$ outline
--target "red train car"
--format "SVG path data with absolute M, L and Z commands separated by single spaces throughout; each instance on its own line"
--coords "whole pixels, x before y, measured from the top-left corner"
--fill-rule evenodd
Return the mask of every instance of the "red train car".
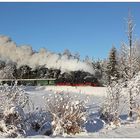
M 66 83 L 68 82 L 62 83 L 63 82 L 59 83 L 56 83 L 57 86 L 88 86 L 97 87 L 98 85 L 94 83 L 89 82 L 81 83 Z

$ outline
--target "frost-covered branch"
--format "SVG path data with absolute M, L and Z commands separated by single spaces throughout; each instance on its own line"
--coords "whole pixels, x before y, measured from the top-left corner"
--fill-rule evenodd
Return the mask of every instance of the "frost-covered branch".
M 74 98 L 67 93 L 63 94 L 64 93 L 58 93 L 56 94 L 49 94 L 51 95 L 47 98 L 46 99 L 46 110 L 48 110 L 52 116 L 52 122 L 53 130 L 53 135 L 63 135 L 64 133 L 67 134 L 74 134 L 78 133 L 82 131 L 82 126 L 84 123 L 84 122 L 86 115 L 86 110 L 85 106 L 86 104 L 86 100 L 84 101 L 77 98 Z

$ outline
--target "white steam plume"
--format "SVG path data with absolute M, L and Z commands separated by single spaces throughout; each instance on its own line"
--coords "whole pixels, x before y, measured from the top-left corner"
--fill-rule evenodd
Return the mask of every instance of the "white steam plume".
M 76 71 L 80 70 L 94 74 L 94 72 L 93 67 L 86 63 L 81 61 L 77 61 L 77 59 L 72 58 L 70 59 L 69 60 L 67 55 L 63 55 L 61 56 L 58 54 L 50 52 L 45 49 L 41 48 L 39 52 L 34 52 L 30 46 L 17 46 L 9 37 L 5 36 L 0 36 L 0 59 L 7 62 L 10 61 L 16 62 L 18 67 L 19 67 L 22 65 L 28 65 L 32 68 L 35 68 L 41 65 L 43 65 L 47 68 L 52 68 L 59 69 L 63 72 L 72 71 Z

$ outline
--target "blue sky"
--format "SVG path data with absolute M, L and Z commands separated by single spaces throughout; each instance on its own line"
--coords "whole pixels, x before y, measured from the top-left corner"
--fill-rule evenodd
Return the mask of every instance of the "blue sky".
M 79 52 L 82 59 L 87 55 L 96 59 L 100 58 L 101 59 L 108 57 L 108 53 L 113 43 L 118 49 L 120 46 L 122 41 L 127 41 L 126 30 L 126 26 L 125 19 L 128 15 L 128 9 L 131 9 L 132 14 L 136 25 L 135 30 L 135 37 L 140 39 L 140 3 L 94 3 L 96 2 L 90 3 L 61 3 L 16 3 L 4 3 L 0 2 L 0 34 L 10 36 L 19 46 L 24 44 L 32 46 L 34 50 L 38 50 L 42 47 L 54 52 L 63 52 L 67 47 L 72 53 Z

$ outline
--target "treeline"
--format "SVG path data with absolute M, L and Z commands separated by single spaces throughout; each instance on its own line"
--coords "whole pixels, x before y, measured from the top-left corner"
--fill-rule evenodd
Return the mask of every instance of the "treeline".
M 0 61 L 0 75 L 1 79 L 42 79 L 53 78 L 57 79 L 57 82 L 63 83 L 67 82 L 68 83 L 79 83 L 90 82 L 99 83 L 97 79 L 94 75 L 87 72 L 81 71 L 71 71 L 62 73 L 60 69 L 49 69 L 44 66 L 40 66 L 36 68 L 33 69 L 27 65 L 20 66 L 19 69 L 16 64 L 16 63 L 11 62 L 5 63 L 4 61 Z

